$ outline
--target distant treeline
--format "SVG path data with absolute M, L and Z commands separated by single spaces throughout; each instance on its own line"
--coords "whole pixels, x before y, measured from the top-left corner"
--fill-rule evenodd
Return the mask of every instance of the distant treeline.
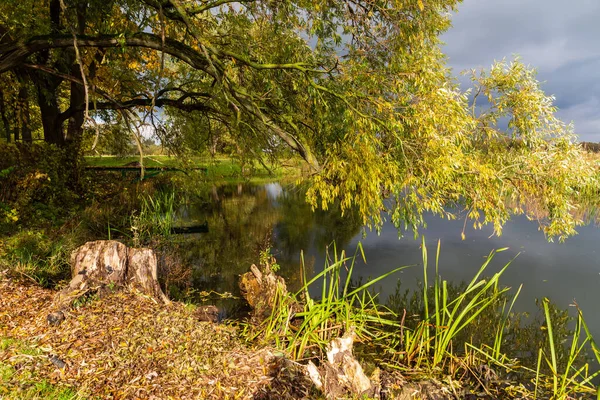
M 581 142 L 582 145 L 585 150 L 596 153 L 600 152 L 600 143 L 592 142 Z

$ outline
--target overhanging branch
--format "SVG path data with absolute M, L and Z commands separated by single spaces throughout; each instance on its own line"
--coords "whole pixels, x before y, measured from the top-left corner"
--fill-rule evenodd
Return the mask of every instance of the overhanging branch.
M 208 69 L 209 64 L 204 55 L 187 45 L 173 39 L 167 38 L 163 41 L 161 37 L 153 34 L 142 32 L 120 36 L 114 35 L 102 35 L 96 36 L 78 35 L 77 40 L 78 47 L 96 47 L 100 48 L 115 47 L 140 47 L 162 51 L 188 64 L 192 67 L 212 75 L 212 71 Z M 73 37 L 68 35 L 45 35 L 34 37 L 26 41 L 18 41 L 0 45 L 0 74 L 20 66 L 26 58 L 35 53 L 45 50 L 59 48 L 68 48 L 73 47 Z
M 183 111 L 189 112 L 194 111 L 208 112 L 212 114 L 222 114 L 221 112 L 205 104 L 206 98 L 210 98 L 210 94 L 199 92 L 186 92 L 180 88 L 164 89 L 158 93 L 164 94 L 173 91 L 177 91 L 183 93 L 178 99 L 164 98 L 136 98 L 124 101 L 117 100 L 100 88 L 93 87 L 91 91 L 103 97 L 108 101 L 104 102 L 96 102 L 93 108 L 97 110 L 124 110 L 139 107 L 173 107 Z M 35 69 L 77 84 L 83 85 L 83 81 L 79 78 L 56 71 L 48 67 L 40 65 L 24 64 L 23 67 L 31 69 Z M 58 123 L 61 124 L 76 113 L 85 110 L 85 104 L 72 105 L 58 116 Z M 188 99 L 201 97 L 205 102 L 189 102 Z

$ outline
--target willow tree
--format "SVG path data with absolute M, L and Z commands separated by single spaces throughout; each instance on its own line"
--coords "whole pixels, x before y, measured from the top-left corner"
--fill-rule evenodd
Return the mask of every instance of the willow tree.
M 62 145 L 79 139 L 84 125 L 106 115 L 141 116 L 159 126 L 155 117 L 160 115 L 168 137 L 176 136 L 188 119 L 203 128 L 199 135 L 229 138 L 243 154 L 259 159 L 291 151 L 303 159 L 310 170 L 308 200 L 313 206 L 326 208 L 336 203 L 344 210 L 357 207 L 365 223 L 379 226 L 385 209 L 397 225 L 420 226 L 427 211 L 453 218 L 452 210 L 462 209 L 475 224 L 493 223 L 497 233 L 512 213 L 536 212 L 549 235 L 571 235 L 579 221 L 572 212 L 596 186 L 595 171 L 575 142 L 570 128 L 556 119 L 551 98 L 542 93 L 533 71 L 518 62 L 494 64 L 490 71 L 472 71 L 474 91 L 461 93 L 445 63 L 438 36 L 450 26 L 449 13 L 457 7 L 458 0 L 247 0 L 4 0 L 0 6 L 0 73 L 27 81 L 36 91 L 35 101 L 46 141 Z M 507 128 L 499 122 L 509 120 Z

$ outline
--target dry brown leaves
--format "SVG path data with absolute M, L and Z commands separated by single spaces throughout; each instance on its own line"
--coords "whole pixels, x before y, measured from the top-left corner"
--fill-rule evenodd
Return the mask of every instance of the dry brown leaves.
M 102 398 L 162 399 L 166 398 L 195 399 L 251 398 L 253 394 L 267 391 L 273 375 L 274 357 L 269 349 L 250 350 L 241 343 L 234 327 L 197 321 L 189 308 L 177 303 L 167 307 L 146 296 L 130 291 L 122 291 L 103 295 L 99 298 L 93 298 L 79 307 L 68 310 L 65 321 L 58 327 L 49 326 L 46 317 L 52 310 L 52 300 L 55 292 L 30 285 L 18 284 L 0 276 L 0 338 L 10 338 L 29 343 L 39 349 L 39 354 L 17 362 L 26 363 L 39 376 L 59 385 L 68 385 L 81 393 Z M 0 349 L 0 362 L 16 362 L 15 349 Z M 49 355 L 54 355 L 67 364 L 62 371 L 49 361 Z

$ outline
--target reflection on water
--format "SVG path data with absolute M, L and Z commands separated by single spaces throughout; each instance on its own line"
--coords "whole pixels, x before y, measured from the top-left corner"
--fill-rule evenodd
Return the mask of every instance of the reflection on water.
M 326 247 L 335 240 L 337 247 L 353 254 L 359 241 L 364 247 L 367 263 L 358 262 L 357 278 L 366 279 L 380 275 L 401 265 L 416 265 L 398 275 L 403 288 L 414 288 L 422 275 L 421 262 L 420 239 L 415 240 L 410 231 L 400 240 L 396 229 L 391 223 L 385 223 L 380 233 L 368 232 L 365 237 L 359 217 L 351 213 L 343 216 L 337 211 L 313 211 L 304 200 L 304 193 L 300 188 L 272 183 L 261 186 L 237 185 L 214 187 L 198 199 L 190 201 L 181 208 L 178 216 L 181 222 L 189 224 L 208 223 L 208 232 L 182 236 L 179 243 L 180 255 L 193 269 L 193 288 L 200 290 L 237 293 L 237 277 L 257 261 L 259 251 L 269 245 L 281 266 L 281 274 L 287 278 L 290 286 L 297 288 L 301 280 L 300 251 L 304 251 L 305 265 L 308 275 L 323 267 Z M 518 255 L 503 277 L 503 284 L 517 288 L 522 282 L 523 290 L 516 306 L 521 311 L 536 312 L 535 298 L 548 297 L 560 307 L 567 308 L 574 300 L 580 305 L 592 330 L 600 338 L 600 314 L 595 310 L 600 301 L 600 262 L 598 258 L 600 230 L 594 226 L 580 227 L 578 235 L 562 243 L 548 243 L 536 224 L 523 217 L 516 217 L 506 225 L 502 237 L 490 237 L 492 228 L 480 230 L 466 229 L 466 240 L 460 240 L 464 221 L 449 221 L 430 216 L 427 220 L 427 228 L 422 230 L 433 253 L 437 239 L 441 241 L 440 273 L 444 279 L 456 282 L 471 279 L 491 250 L 504 247 L 510 249 L 497 255 L 488 273 L 492 274 Z M 378 285 L 383 301 L 396 290 L 397 279 L 390 279 Z

